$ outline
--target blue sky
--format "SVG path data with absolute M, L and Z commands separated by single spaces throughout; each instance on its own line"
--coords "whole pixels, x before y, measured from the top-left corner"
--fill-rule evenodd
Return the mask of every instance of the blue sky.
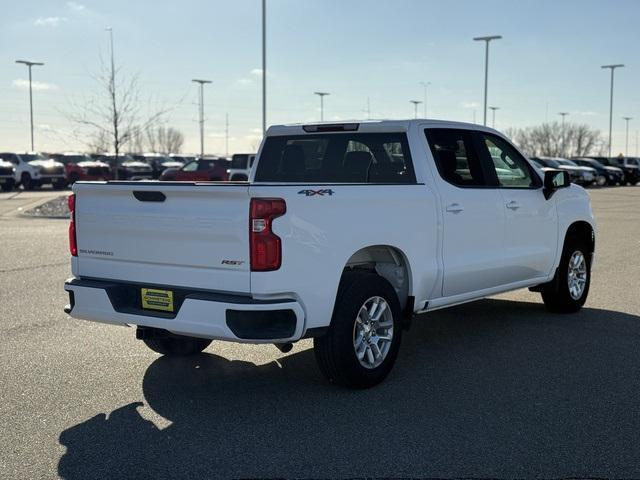
M 489 103 L 499 107 L 495 128 L 522 127 L 560 118 L 557 111 L 571 112 L 567 120 L 588 124 L 606 133 L 608 126 L 609 74 L 599 65 L 625 62 L 626 67 L 617 71 L 614 113 L 614 154 L 624 150 L 624 116 L 631 116 L 630 153 L 635 154 L 636 131 L 640 128 L 640 92 L 638 88 L 640 29 L 640 1 L 504 0 L 467 1 L 371 0 L 268 0 L 268 124 L 318 120 L 319 103 L 313 92 L 320 89 L 332 93 L 325 101 L 325 119 L 365 119 L 368 97 L 373 118 L 412 118 L 414 109 L 408 100 L 424 98 L 420 81 L 428 81 L 428 117 L 465 121 L 482 120 L 484 46 L 472 37 L 498 33 L 504 37 L 491 45 Z M 82 140 L 69 135 L 68 113 L 98 90 L 92 77 L 100 68 L 100 56 L 108 55 L 107 25 L 114 28 L 116 61 L 124 75 L 138 74 L 143 111 L 169 107 L 168 124 L 181 130 L 186 136 L 185 151 L 198 151 L 197 90 L 190 80 L 195 77 L 212 79 L 213 84 L 206 87 L 206 151 L 224 154 L 224 117 L 229 114 L 231 151 L 253 150 L 260 139 L 260 0 L 156 1 L 16 1 L 0 0 L 0 65 L 0 144 L 4 150 L 28 148 L 28 96 L 25 88 L 26 68 L 13 62 L 20 57 L 47 63 L 34 69 L 36 149 L 49 151 L 83 149 Z

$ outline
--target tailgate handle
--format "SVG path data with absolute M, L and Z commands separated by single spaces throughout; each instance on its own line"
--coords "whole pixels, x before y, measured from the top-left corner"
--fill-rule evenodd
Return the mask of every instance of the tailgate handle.
M 133 191 L 133 195 L 137 200 L 145 202 L 163 202 L 167 199 L 164 193 L 157 191 Z

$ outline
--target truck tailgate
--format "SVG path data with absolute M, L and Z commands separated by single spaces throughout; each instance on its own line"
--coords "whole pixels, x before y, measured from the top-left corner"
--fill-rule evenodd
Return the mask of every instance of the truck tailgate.
M 250 293 L 249 235 L 248 231 L 249 201 L 248 186 L 236 184 L 210 184 L 146 182 L 105 183 L 76 183 L 73 188 L 76 195 L 76 225 L 78 252 L 75 274 L 79 277 L 117 280 L 152 285 L 176 286 L 225 292 Z

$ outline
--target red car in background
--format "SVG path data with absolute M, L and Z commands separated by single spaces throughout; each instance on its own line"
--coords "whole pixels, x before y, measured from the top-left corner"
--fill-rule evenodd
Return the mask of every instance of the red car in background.
M 190 162 L 178 169 L 168 169 L 164 171 L 160 178 L 161 181 L 228 181 L 228 170 L 230 167 L 230 162 L 227 158 L 211 157 L 203 157 Z
M 108 163 L 92 159 L 88 154 L 74 153 L 63 153 L 59 154 L 51 154 L 50 157 L 64 164 L 66 179 L 70 185 L 81 180 L 88 181 L 94 181 L 109 180 L 112 178 L 111 169 Z

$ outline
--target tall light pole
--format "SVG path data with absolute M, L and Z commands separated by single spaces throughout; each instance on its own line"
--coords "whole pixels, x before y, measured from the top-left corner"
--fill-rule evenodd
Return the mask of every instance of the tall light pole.
M 614 82 L 614 72 L 616 68 L 620 68 L 624 67 L 624 64 L 613 64 L 609 65 L 604 65 L 600 67 L 603 69 L 607 69 L 607 68 L 611 70 L 610 93 L 610 108 L 609 131 L 609 158 L 611 158 L 612 146 L 612 130 L 613 108 L 613 104 Z
M 200 135 L 200 153 L 201 157 L 204 156 L 204 85 L 213 83 L 209 80 L 199 79 L 193 79 L 192 82 L 198 83 L 200 87 L 199 98 L 199 113 Z
M 487 107 L 492 110 L 492 128 L 495 128 L 495 120 L 496 110 L 499 110 L 500 108 L 501 107 L 492 106 Z
M 320 121 L 324 121 L 324 97 L 330 95 L 330 93 L 317 91 L 318 92 L 314 92 L 314 94 L 319 96 L 320 98 Z
M 409 102 L 413 104 L 414 106 L 414 118 L 418 119 L 418 105 L 422 103 L 421 101 L 417 100 L 410 100 Z
M 266 0 L 262 0 L 262 125 L 263 139 L 266 134 Z
M 29 85 L 29 95 L 30 117 L 30 131 L 31 147 L 31 151 L 34 151 L 34 135 L 33 112 L 33 107 L 32 84 L 32 66 L 41 66 L 45 64 L 41 62 L 35 62 L 24 60 L 16 60 L 16 63 L 25 65 L 28 67 Z
M 628 156 L 628 152 L 629 134 L 629 121 L 634 117 L 621 117 L 625 120 L 626 124 L 625 146 L 625 156 Z
M 484 123 L 485 127 L 487 123 L 487 106 L 488 84 L 488 73 L 489 51 L 489 45 L 490 41 L 500 39 L 503 37 L 499 35 L 490 36 L 478 37 L 473 38 L 474 41 L 485 41 L 485 67 L 484 90 Z
M 558 113 L 562 118 L 561 128 L 562 136 L 562 155 L 564 156 L 566 153 L 566 143 L 565 122 L 565 117 L 570 113 L 568 112 L 558 112 Z
M 424 118 L 427 118 L 427 88 L 431 83 L 432 82 L 427 82 L 421 81 L 419 84 L 423 86 L 424 92 L 423 100 L 424 102 L 423 106 Z

